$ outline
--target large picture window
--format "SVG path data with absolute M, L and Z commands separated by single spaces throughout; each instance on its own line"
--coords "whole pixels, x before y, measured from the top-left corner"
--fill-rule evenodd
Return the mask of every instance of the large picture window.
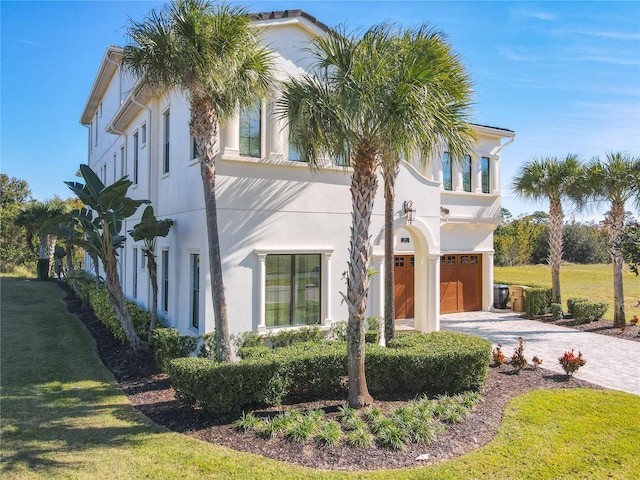
M 261 154 L 260 148 L 261 140 L 261 111 L 260 104 L 256 102 L 253 106 L 245 108 L 240 112 L 239 119 L 240 128 L 239 149 L 240 155 L 260 158 Z
M 450 156 L 449 152 L 444 152 L 442 159 L 443 181 L 443 188 L 446 190 L 452 190 L 452 165 Z
M 266 327 L 275 327 L 320 324 L 321 254 L 274 254 L 266 256 L 266 278 L 265 321 Z

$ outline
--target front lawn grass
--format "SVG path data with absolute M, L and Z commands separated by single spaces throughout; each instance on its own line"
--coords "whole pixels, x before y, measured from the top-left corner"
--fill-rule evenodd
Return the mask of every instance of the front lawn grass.
M 77 318 L 67 313 L 62 302 L 62 292 L 53 283 L 3 277 L 1 293 L 1 378 L 2 382 L 1 475 L 3 479 L 126 479 L 149 478 L 176 479 L 296 479 L 373 478 L 377 479 L 472 478 L 604 478 L 631 479 L 640 477 L 640 418 L 640 397 L 624 393 L 583 390 L 538 391 L 518 398 L 510 403 L 496 439 L 484 448 L 456 460 L 429 467 L 390 471 L 348 473 L 315 471 L 213 445 L 171 432 L 151 423 L 132 408 L 111 375 L 99 362 L 93 340 Z
M 566 312 L 566 301 L 570 298 L 587 298 L 592 302 L 604 302 L 609 304 L 609 309 L 603 318 L 613 320 L 613 279 L 612 266 L 608 264 L 563 264 L 560 271 L 561 291 L 564 312 Z M 494 274 L 495 283 L 531 285 L 551 288 L 551 273 L 549 265 L 522 265 L 511 267 L 494 267 Z M 628 319 L 640 312 L 635 306 L 640 299 L 640 277 L 626 270 L 623 274 L 623 280 L 625 300 L 625 309 Z

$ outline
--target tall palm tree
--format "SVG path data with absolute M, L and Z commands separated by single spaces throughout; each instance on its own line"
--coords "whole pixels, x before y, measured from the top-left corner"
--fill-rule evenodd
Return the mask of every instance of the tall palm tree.
M 343 295 L 349 311 L 347 335 L 349 390 L 349 405 L 360 408 L 373 402 L 367 388 L 364 366 L 364 323 L 369 285 L 370 243 L 369 225 L 378 183 L 377 170 L 384 162 L 396 163 L 403 153 L 408 156 L 420 149 L 429 150 L 446 137 L 443 118 L 455 111 L 462 117 L 469 106 L 468 95 L 458 99 L 447 92 L 442 93 L 429 90 L 434 84 L 421 84 L 415 77 L 429 73 L 405 62 L 397 48 L 403 48 L 403 37 L 414 38 L 428 34 L 441 40 L 441 47 L 448 52 L 449 48 L 440 35 L 425 28 L 403 33 L 394 25 L 384 24 L 370 28 L 361 36 L 340 30 L 314 40 L 310 49 L 315 58 L 314 75 L 308 74 L 286 83 L 279 110 L 289 121 L 291 141 L 311 165 L 317 165 L 322 155 L 343 159 L 353 170 L 351 180 L 352 221 L 347 274 L 347 293 Z M 467 76 L 461 76 L 465 87 L 470 90 Z M 443 129 L 434 129 L 434 124 Z
M 563 200 L 575 200 L 575 187 L 581 171 L 578 155 L 569 154 L 563 159 L 552 157 L 535 158 L 523 165 L 513 181 L 512 188 L 517 196 L 535 201 L 549 200 L 549 255 L 548 262 L 551 268 L 552 286 L 552 303 L 561 303 L 560 272 L 563 247 L 563 233 L 564 213 L 562 205 Z
M 153 207 L 149 205 L 144 210 L 140 223 L 136 224 L 129 233 L 136 242 L 143 241 L 142 253 L 146 256 L 149 276 L 152 289 L 152 305 L 151 317 L 147 342 L 151 345 L 153 338 L 153 331 L 156 327 L 157 319 L 158 290 L 157 279 L 157 264 L 155 256 L 156 239 L 161 236 L 166 238 L 170 229 L 174 223 L 172 219 L 165 219 L 159 220 L 155 217 Z
M 398 35 L 390 44 L 395 44 L 395 65 L 388 74 L 391 86 L 405 98 L 398 102 L 395 94 L 390 97 L 389 114 L 396 117 L 390 121 L 396 129 L 410 129 L 404 134 L 394 133 L 388 139 L 392 142 L 386 147 L 387 156 L 381 163 L 384 184 L 385 212 L 385 242 L 384 285 L 385 305 L 384 320 L 385 343 L 393 339 L 395 322 L 394 267 L 394 234 L 393 229 L 395 194 L 395 184 L 399 171 L 400 157 L 409 158 L 412 149 L 418 148 L 424 152 L 420 159 L 424 163 L 430 160 L 429 155 L 437 145 L 445 145 L 452 158 L 458 161 L 471 150 L 475 135 L 467 120 L 468 111 L 472 98 L 471 81 L 459 57 L 453 53 L 441 33 L 424 25 L 414 30 L 410 29 Z M 417 130 L 409 120 L 414 118 L 416 111 L 420 111 L 422 124 Z M 407 135 L 414 136 L 413 141 L 407 140 L 400 144 L 398 140 Z
M 613 266 L 614 306 L 614 327 L 624 327 L 626 323 L 624 304 L 623 279 L 622 275 L 623 263 L 623 255 L 620 249 L 620 237 L 623 231 L 626 216 L 625 205 L 629 200 L 635 200 L 636 205 L 640 205 L 640 157 L 633 157 L 627 154 L 611 152 L 607 154 L 605 160 L 595 157 L 587 166 L 583 192 L 586 198 L 599 202 L 604 201 L 610 203 L 610 210 L 606 213 L 605 223 L 610 242 L 609 248 Z
M 159 93 L 176 87 L 188 95 L 191 103 L 190 130 L 197 146 L 204 192 L 213 308 L 215 317 L 216 341 L 216 358 L 228 362 L 231 358 L 231 352 L 219 241 L 216 202 L 216 158 L 220 151 L 219 128 L 241 108 L 248 106 L 266 96 L 272 82 L 272 55 L 260 43 L 257 31 L 249 27 L 250 20 L 244 9 L 227 5 L 214 5 L 205 0 L 177 0 L 159 10 L 153 10 L 143 22 L 132 21 L 128 31 L 131 43 L 124 48 L 123 64 Z

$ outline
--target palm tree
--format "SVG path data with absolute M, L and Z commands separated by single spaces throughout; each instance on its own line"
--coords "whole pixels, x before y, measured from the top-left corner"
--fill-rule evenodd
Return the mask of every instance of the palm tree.
M 560 272 L 563 247 L 563 228 L 564 216 L 562 201 L 566 199 L 576 199 L 575 188 L 581 169 L 577 155 L 569 154 L 563 159 L 552 157 L 535 158 L 523 165 L 513 181 L 512 188 L 516 195 L 534 201 L 549 200 L 549 256 L 548 261 L 551 268 L 552 284 L 552 303 L 561 303 Z
M 625 204 L 631 200 L 635 200 L 636 204 L 640 206 L 640 157 L 633 157 L 627 154 L 610 152 L 603 161 L 596 157 L 587 166 L 585 180 L 583 184 L 585 199 L 590 199 L 598 202 L 605 201 L 610 204 L 610 210 L 606 213 L 605 223 L 610 242 L 609 248 L 613 266 L 614 306 L 614 327 L 622 327 L 626 326 L 622 272 L 623 266 L 623 255 L 620 249 L 620 238 L 622 234 L 626 217 Z
M 412 149 L 419 147 L 428 153 L 439 144 L 445 144 L 452 158 L 459 160 L 470 151 L 475 135 L 466 119 L 472 95 L 471 82 L 460 59 L 454 55 L 440 32 L 423 26 L 416 30 L 408 30 L 392 40 L 392 44 L 398 43 L 395 49 L 395 66 L 388 72 L 392 90 L 396 88 L 399 93 L 405 92 L 400 102 L 392 95 L 389 113 L 395 117 L 388 122 L 394 124 L 393 128 L 399 130 L 409 128 L 409 132 L 392 134 L 389 138 L 391 142 L 385 150 L 388 156 L 381 163 L 384 184 L 385 212 L 385 249 L 384 278 L 385 302 L 384 322 L 385 344 L 394 337 L 395 316 L 394 273 L 394 234 L 393 229 L 395 194 L 395 184 L 399 171 L 400 157 L 409 158 Z M 422 125 L 417 129 L 410 122 L 420 110 Z M 430 159 L 423 155 L 420 160 L 424 163 Z M 414 139 L 401 139 L 413 135 Z
M 155 249 L 157 237 L 166 237 L 173 223 L 173 219 L 167 219 L 159 220 L 155 217 L 153 207 L 148 205 L 142 215 L 140 223 L 136 224 L 129 233 L 136 242 L 142 241 L 144 245 L 142 251 L 147 259 L 148 271 L 152 289 L 152 309 L 148 337 L 148 342 L 151 346 L 153 337 L 152 332 L 156 328 L 157 316 L 158 291 L 157 278 L 157 263 L 155 259 Z
M 63 213 L 64 213 L 61 203 L 51 201 L 41 202 L 36 201 L 26 205 L 16 217 L 15 221 L 16 225 L 24 227 L 26 231 L 28 244 L 33 246 L 33 238 L 36 234 L 39 238 L 38 247 L 38 279 L 43 280 L 47 280 L 49 276 L 50 259 L 49 254 L 49 234 L 40 231 L 41 226 L 51 219 Z
M 292 142 L 312 166 L 318 165 L 321 155 L 344 159 L 353 170 L 351 180 L 352 221 L 347 276 L 347 293 L 343 295 L 349 311 L 347 334 L 349 391 L 349 405 L 360 408 L 373 402 L 367 388 L 364 367 L 364 323 L 369 284 L 370 244 L 369 225 L 378 183 L 377 170 L 381 164 L 397 162 L 403 153 L 407 156 L 421 148 L 428 150 L 448 137 L 443 118 L 453 112 L 465 112 L 469 105 L 467 94 L 461 100 L 447 92 L 429 91 L 434 84 L 423 84 L 416 78 L 429 72 L 405 63 L 399 48 L 410 49 L 402 41 L 429 35 L 440 40 L 439 46 L 448 52 L 448 47 L 440 35 L 425 28 L 401 34 L 394 25 L 385 24 L 373 27 L 360 36 L 342 31 L 330 31 L 327 36 L 315 39 L 310 50 L 315 57 L 314 76 L 309 74 L 287 82 L 279 107 L 282 116 L 288 119 Z M 460 80 L 466 81 L 461 90 L 470 91 L 468 79 L 462 74 Z M 434 108 L 432 101 L 441 109 Z
M 128 30 L 130 44 L 124 48 L 123 64 L 156 91 L 160 93 L 176 87 L 187 94 L 191 100 L 190 132 L 194 137 L 200 162 L 206 213 L 210 273 L 212 285 L 212 301 L 215 318 L 216 340 L 216 358 L 228 362 L 231 358 L 231 352 L 218 232 L 216 201 L 216 158 L 220 150 L 218 128 L 242 108 L 250 105 L 266 96 L 272 82 L 272 55 L 259 43 L 258 32 L 249 27 L 250 20 L 244 9 L 227 5 L 214 5 L 205 0 L 177 0 L 158 11 L 154 9 L 143 22 L 132 22 Z

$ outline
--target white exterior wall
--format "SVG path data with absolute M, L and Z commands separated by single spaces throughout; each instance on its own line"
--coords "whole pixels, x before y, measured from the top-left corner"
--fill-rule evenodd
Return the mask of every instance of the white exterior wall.
M 348 314 L 340 294 L 347 287 L 341 275 L 347 268 L 351 221 L 350 170 L 333 166 L 313 172 L 306 164 L 288 161 L 287 133 L 282 121 L 275 120 L 271 103 L 263 103 L 262 159 L 242 157 L 238 154 L 239 137 L 237 117 L 220 130 L 221 154 L 217 161 L 218 224 L 230 331 L 264 330 L 264 257 L 270 253 L 322 253 L 321 324 L 327 329 L 332 321 L 347 320 Z M 129 190 L 130 197 L 151 200 L 157 218 L 173 218 L 174 224 L 168 236 L 157 240 L 159 315 L 168 324 L 185 333 L 206 333 L 214 329 L 203 191 L 199 165 L 192 157 L 189 129 L 189 102 L 182 93 L 174 91 L 157 98 L 134 86 L 131 77 L 116 70 L 106 88 L 93 87 L 92 96 L 100 96 L 103 106 L 99 142 L 89 157 L 89 164 L 97 173 L 102 162 L 116 160 L 119 174 L 120 146 L 126 146 L 126 172 L 133 181 L 133 134 L 146 124 L 146 144 L 139 144 L 139 182 Z M 479 126 L 480 145 L 473 156 L 472 192 L 455 191 L 460 178 L 454 175 L 454 192 L 443 192 L 441 184 L 442 175 L 439 158 L 419 169 L 403 163 L 397 182 L 395 211 L 396 251 L 412 251 L 420 256 L 416 263 L 416 326 L 426 331 L 439 328 L 439 259 L 441 252 L 482 252 L 487 294 L 482 307 L 491 308 L 493 232 L 500 214 L 499 151 L 501 139 L 514 136 L 509 132 Z M 323 34 L 316 25 L 298 18 L 255 22 L 265 28 L 265 43 L 275 51 L 281 78 L 307 70 L 310 58 L 303 48 L 311 35 Z M 372 265 L 378 272 L 371 280 L 367 315 L 383 314 L 384 197 L 381 176 L 371 221 Z M 200 254 L 200 325 L 198 331 L 190 327 L 192 277 L 190 259 L 191 254 Z M 130 237 L 121 256 L 123 287 L 129 299 L 133 294 L 132 248 L 139 246 Z M 150 291 L 147 268 L 141 270 L 139 251 L 137 273 L 138 278 L 136 302 L 149 309 Z M 480 159 L 483 155 L 492 158 L 492 193 L 480 193 Z M 162 277 L 161 251 L 169 251 L 169 295 L 167 312 L 162 310 Z M 162 173 L 164 142 L 163 113 L 170 109 L 170 172 Z M 409 226 L 402 210 L 404 200 L 411 200 L 416 208 L 416 220 Z M 144 206 L 124 224 L 127 231 L 139 222 Z M 410 236 L 410 244 L 399 244 L 399 236 Z M 441 206 L 450 210 L 446 219 L 441 216 Z M 85 107 L 84 120 L 92 113 Z M 109 124 L 111 133 L 103 131 Z

